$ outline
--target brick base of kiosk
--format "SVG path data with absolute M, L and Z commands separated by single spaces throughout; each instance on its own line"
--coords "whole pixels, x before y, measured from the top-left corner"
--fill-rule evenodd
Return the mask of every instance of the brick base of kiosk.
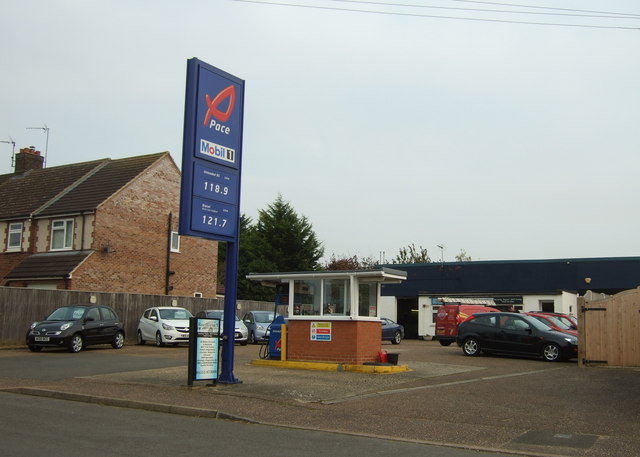
M 381 349 L 381 325 L 380 321 L 353 320 L 299 319 L 289 319 L 287 327 L 287 360 L 300 361 L 332 362 L 358 365 L 367 362 L 378 362 Z M 331 341 L 318 341 L 312 340 L 312 322 L 331 322 Z

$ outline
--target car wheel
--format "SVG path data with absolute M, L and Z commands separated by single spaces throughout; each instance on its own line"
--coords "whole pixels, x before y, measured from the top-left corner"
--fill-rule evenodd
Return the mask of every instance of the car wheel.
M 69 343 L 68 348 L 69 352 L 76 353 L 80 352 L 83 348 L 83 344 L 84 342 L 82 336 L 79 334 L 74 334 L 69 341 Z
M 439 340 L 440 345 L 443 346 L 450 346 L 452 342 L 451 341 Z
M 112 347 L 116 349 L 121 349 L 124 345 L 124 334 L 120 331 L 116 333 L 112 342 Z
M 250 333 L 249 331 L 248 342 L 252 344 L 256 344 L 257 343 L 254 332 L 252 330 Z
M 31 352 L 39 352 L 43 349 L 42 348 L 41 346 L 37 346 L 29 345 L 28 347 Z
M 556 344 L 552 343 L 547 343 L 549 344 L 544 345 L 542 352 L 543 357 L 546 361 L 553 362 L 559 361 L 562 359 L 561 354 L 560 348 Z
M 402 340 L 402 336 L 400 331 L 396 331 L 392 340 L 391 339 L 392 344 L 400 344 Z
M 156 344 L 156 346 L 159 347 L 164 346 L 164 342 L 162 340 L 162 336 L 159 330 L 156 334 L 156 340 L 155 338 Z
M 140 345 L 144 345 L 146 342 L 143 338 L 142 334 L 140 330 L 138 330 L 137 335 L 137 344 Z
M 463 343 L 462 348 L 465 355 L 470 356 L 476 356 L 480 354 L 481 350 L 480 344 L 477 339 L 473 338 L 467 338 Z

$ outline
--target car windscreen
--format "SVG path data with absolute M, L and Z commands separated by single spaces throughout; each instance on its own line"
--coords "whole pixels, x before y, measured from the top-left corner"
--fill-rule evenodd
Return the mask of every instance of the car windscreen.
M 79 306 L 69 306 L 67 307 L 62 307 L 57 309 L 47 317 L 47 320 L 52 321 L 73 321 L 81 319 L 84 315 L 87 308 Z
M 562 319 L 558 317 L 554 316 L 548 316 L 549 321 L 550 320 L 560 328 L 565 330 L 569 330 L 573 329 L 573 326 L 569 324 Z
M 193 316 L 188 310 L 184 309 L 159 309 L 161 319 L 166 320 L 184 320 L 188 319 Z
M 224 320 L 224 312 L 222 311 L 206 311 L 206 317 L 209 318 L 220 319 L 221 321 Z M 236 314 L 235 318 L 235 322 L 240 320 Z
M 539 318 L 536 316 L 523 316 L 531 325 L 539 330 L 548 331 L 553 329 L 549 324 L 545 323 L 544 318 Z
M 266 312 L 259 312 L 261 313 L 256 312 L 255 314 L 254 312 L 255 320 L 258 323 L 269 323 L 273 322 L 274 318 L 274 313 Z

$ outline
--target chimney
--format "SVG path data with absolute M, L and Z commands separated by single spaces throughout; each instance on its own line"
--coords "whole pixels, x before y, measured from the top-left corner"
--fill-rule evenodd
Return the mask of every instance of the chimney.
M 43 167 L 44 158 L 40 155 L 40 151 L 36 151 L 34 146 L 31 146 L 27 148 L 21 148 L 19 153 L 15 156 L 15 174 L 21 174 L 27 171 L 32 170 L 42 169 Z

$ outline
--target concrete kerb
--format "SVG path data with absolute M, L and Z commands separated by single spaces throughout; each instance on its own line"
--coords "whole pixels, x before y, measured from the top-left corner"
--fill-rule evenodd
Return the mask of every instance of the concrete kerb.
M 55 399 L 97 404 L 101 405 L 166 413 L 188 416 L 209 418 L 230 420 L 258 424 L 261 422 L 215 410 L 159 403 L 147 402 L 83 394 L 56 391 L 47 389 L 35 388 L 16 388 L 2 389 L 2 391 L 11 393 L 51 398 Z
M 379 374 L 390 374 L 411 371 L 408 365 L 359 365 L 336 363 L 301 361 L 289 361 L 262 359 L 251 360 L 251 365 L 293 369 L 344 372 L 353 372 Z

